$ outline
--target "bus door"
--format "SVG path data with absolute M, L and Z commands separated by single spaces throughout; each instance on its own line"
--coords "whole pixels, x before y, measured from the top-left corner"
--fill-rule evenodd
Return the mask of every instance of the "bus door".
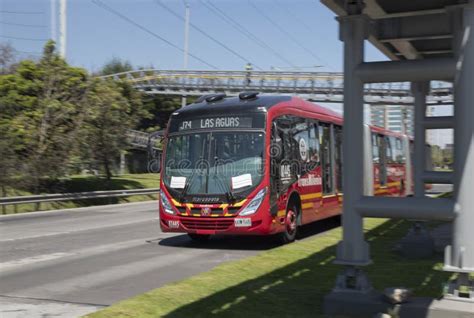
M 270 185 L 271 211 L 273 215 L 280 211 L 285 210 L 286 208 L 287 193 L 289 188 L 296 180 L 296 171 L 294 165 L 291 165 L 294 149 L 292 142 L 291 131 L 292 121 L 289 116 L 283 116 L 276 119 L 272 125 L 272 132 L 270 150 L 270 154 L 271 158 L 270 162 L 271 168 Z
M 335 151 L 334 132 L 333 125 L 319 122 L 319 134 L 321 149 L 322 190 L 322 212 L 327 215 L 339 212 L 339 207 L 337 195 L 335 191 L 335 158 Z
M 342 126 L 334 125 L 334 129 L 335 153 L 335 179 L 336 191 L 339 205 L 342 205 L 343 197 L 343 159 L 342 136 Z
M 293 162 L 298 163 L 297 175 L 298 179 L 297 189 L 300 195 L 302 212 L 302 223 L 312 222 L 318 218 L 318 212 L 321 206 L 321 171 L 319 167 L 319 142 L 317 121 L 295 117 L 292 127 L 292 140 L 295 148 Z

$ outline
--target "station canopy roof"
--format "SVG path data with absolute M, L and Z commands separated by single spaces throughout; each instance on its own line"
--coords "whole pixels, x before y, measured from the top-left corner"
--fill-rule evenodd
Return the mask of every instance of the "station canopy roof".
M 364 0 L 365 7 L 363 12 L 371 18 L 373 22 L 371 26 L 369 41 L 389 58 L 393 60 L 418 59 L 425 59 L 452 56 L 452 28 L 453 22 L 449 13 L 450 7 L 467 3 L 467 0 Z M 346 16 L 347 12 L 345 3 L 356 1 L 338 0 L 321 0 L 321 2 L 333 11 L 337 16 Z

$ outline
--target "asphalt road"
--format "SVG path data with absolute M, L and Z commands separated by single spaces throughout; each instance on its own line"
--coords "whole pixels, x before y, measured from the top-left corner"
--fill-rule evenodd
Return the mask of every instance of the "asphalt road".
M 132 296 L 210 269 L 223 262 L 242 258 L 278 246 L 274 239 L 254 237 L 218 237 L 205 244 L 192 242 L 186 235 L 162 233 L 159 228 L 156 202 L 146 202 L 47 212 L 40 212 L 0 217 L 0 317 L 77 317 Z M 310 235 L 319 233 L 333 226 L 333 222 L 310 229 Z

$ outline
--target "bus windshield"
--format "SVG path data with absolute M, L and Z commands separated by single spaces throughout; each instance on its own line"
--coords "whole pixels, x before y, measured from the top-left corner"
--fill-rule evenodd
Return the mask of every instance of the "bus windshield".
M 217 131 L 215 132 L 201 132 L 181 134 L 169 137 L 167 145 L 163 181 L 167 187 L 186 195 L 209 194 L 219 195 L 224 194 L 233 194 L 251 189 L 260 183 L 263 172 L 264 133 L 260 131 L 253 132 L 249 131 Z

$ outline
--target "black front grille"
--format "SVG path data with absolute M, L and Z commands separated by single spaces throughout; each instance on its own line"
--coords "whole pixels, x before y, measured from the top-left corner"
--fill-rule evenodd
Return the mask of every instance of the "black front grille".
M 242 207 L 228 207 L 228 213 L 232 214 L 236 214 L 241 208 Z
M 189 229 L 198 230 L 226 230 L 233 224 L 233 220 L 229 220 L 201 218 L 186 218 L 181 220 L 183 226 Z
M 186 207 L 177 207 L 178 211 L 181 213 L 186 213 Z
M 212 209 L 212 215 L 224 215 L 224 210 L 221 208 L 215 208 L 217 209 Z
M 200 214 L 201 212 L 201 208 L 191 208 L 191 214 Z

